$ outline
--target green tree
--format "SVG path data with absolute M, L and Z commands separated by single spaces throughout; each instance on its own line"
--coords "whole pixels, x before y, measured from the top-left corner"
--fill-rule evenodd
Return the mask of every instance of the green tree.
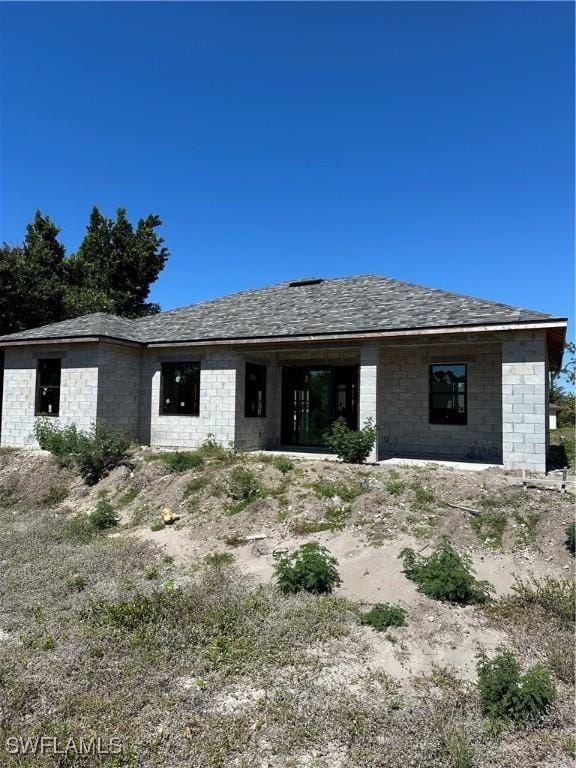
M 104 311 L 128 317 L 139 317 L 153 314 L 159 311 L 158 305 L 146 301 L 152 283 L 156 280 L 168 257 L 168 250 L 162 245 L 163 240 L 155 231 L 161 224 L 160 218 L 154 214 L 139 220 L 135 229 L 127 218 L 125 209 L 119 207 L 115 220 L 105 217 L 95 206 L 92 210 L 85 236 L 76 254 L 70 258 L 67 264 L 69 283 L 67 294 L 67 309 L 70 315 L 93 311 Z
M 51 323 L 63 319 L 64 305 L 64 295 L 65 249 L 58 239 L 60 230 L 48 217 L 37 211 L 33 220 L 27 227 L 23 246 L 12 246 L 5 243 L 0 248 L 0 284 L 3 288 L 0 292 L 0 333 L 16 332 L 25 328 Z

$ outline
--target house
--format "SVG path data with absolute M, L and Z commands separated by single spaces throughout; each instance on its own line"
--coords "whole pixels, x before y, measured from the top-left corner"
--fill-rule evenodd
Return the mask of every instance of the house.
M 125 431 L 136 441 L 154 446 L 193 448 L 210 436 L 243 450 L 290 446 L 322 449 L 325 430 L 340 415 L 355 429 L 371 417 L 378 426 L 378 439 L 371 459 L 400 456 L 502 463 L 506 468 L 545 471 L 548 440 L 548 372 L 560 366 L 566 319 L 372 275 L 348 278 L 301 280 L 244 292 L 135 320 L 98 313 L 0 337 L 0 348 L 4 353 L 4 385 L 0 443 L 4 446 L 32 446 L 35 419 L 40 416 L 87 429 L 97 418 Z

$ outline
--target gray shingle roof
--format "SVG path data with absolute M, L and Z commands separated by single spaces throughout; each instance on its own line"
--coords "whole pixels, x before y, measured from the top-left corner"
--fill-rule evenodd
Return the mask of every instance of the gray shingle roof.
M 150 343 L 157 342 L 252 338 L 435 328 L 487 324 L 525 323 L 556 319 L 552 315 L 416 285 L 378 276 L 327 279 L 314 284 L 298 285 L 283 283 L 270 287 L 245 291 L 137 320 L 130 320 L 103 314 L 96 314 L 2 337 L 0 341 L 97 335 Z

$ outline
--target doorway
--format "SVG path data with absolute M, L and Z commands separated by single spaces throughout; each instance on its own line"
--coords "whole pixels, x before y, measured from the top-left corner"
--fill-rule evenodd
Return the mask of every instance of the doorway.
M 282 378 L 282 444 L 287 445 L 325 447 L 325 434 L 330 425 L 339 417 L 344 417 L 351 429 L 358 429 L 358 386 L 359 366 L 310 366 L 284 367 Z

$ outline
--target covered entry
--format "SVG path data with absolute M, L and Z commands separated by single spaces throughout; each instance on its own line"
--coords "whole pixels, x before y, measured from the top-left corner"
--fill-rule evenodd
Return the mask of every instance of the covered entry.
M 345 418 L 351 429 L 358 429 L 358 385 L 359 365 L 335 366 L 314 365 L 282 367 L 282 444 L 287 445 L 321 447 L 325 445 L 324 435 L 330 424 L 340 417 Z

